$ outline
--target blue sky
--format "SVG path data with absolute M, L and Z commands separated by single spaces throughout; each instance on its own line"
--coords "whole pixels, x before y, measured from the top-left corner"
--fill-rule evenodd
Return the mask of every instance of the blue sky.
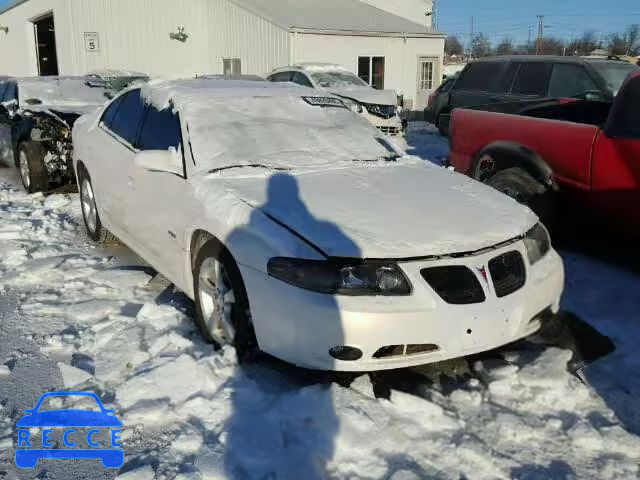
M 532 30 L 532 39 L 537 33 L 538 25 L 536 15 L 545 15 L 545 22 L 549 27 L 545 29 L 545 34 L 570 39 L 572 35 L 578 36 L 586 30 L 593 30 L 605 36 L 612 32 L 624 30 L 630 23 L 640 23 L 640 0 L 463 0 L 438 0 L 439 19 L 438 26 L 440 31 L 457 35 L 463 43 L 468 41 L 471 27 L 471 17 L 474 17 L 475 31 L 487 34 L 493 42 L 499 42 L 503 37 L 508 36 L 518 43 L 527 41 L 529 26 Z

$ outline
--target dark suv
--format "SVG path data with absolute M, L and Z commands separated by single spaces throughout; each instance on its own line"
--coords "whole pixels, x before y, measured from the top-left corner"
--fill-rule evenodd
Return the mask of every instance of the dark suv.
M 546 98 L 573 98 L 611 102 L 630 73 L 640 70 L 640 68 L 627 62 L 597 58 L 538 56 L 506 56 L 480 59 L 469 63 L 461 73 L 451 90 L 448 106 L 444 107 L 435 123 L 440 127 L 441 132 L 448 132 L 450 113 L 454 108 L 476 106 L 497 103 L 525 101 Z

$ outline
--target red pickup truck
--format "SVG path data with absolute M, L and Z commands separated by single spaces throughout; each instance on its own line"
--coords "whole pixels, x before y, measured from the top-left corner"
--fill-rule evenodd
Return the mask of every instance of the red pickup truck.
M 511 106 L 513 114 L 475 109 L 457 109 L 453 112 L 450 134 L 451 149 L 448 163 L 457 171 L 464 173 L 501 191 L 532 208 L 544 222 L 551 223 L 557 202 L 560 196 L 575 213 L 584 213 L 591 219 L 605 220 L 626 232 L 640 233 L 640 72 L 629 77 L 612 103 L 566 99 L 533 102 L 527 107 L 522 104 Z M 510 111 L 507 105 L 502 111 Z

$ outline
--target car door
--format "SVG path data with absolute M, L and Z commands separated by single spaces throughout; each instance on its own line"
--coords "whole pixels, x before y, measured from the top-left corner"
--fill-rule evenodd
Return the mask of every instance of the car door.
M 105 218 L 108 226 L 116 235 L 128 238 L 127 211 L 131 206 L 129 168 L 133 163 L 136 151 L 135 144 L 145 110 L 139 89 L 135 89 L 115 99 L 105 111 L 89 145 L 91 161 L 88 166 L 97 200 L 100 215 Z
M 635 74 L 624 84 L 617 96 L 608 121 L 594 146 L 591 188 L 591 203 L 593 208 L 610 219 L 614 220 L 624 229 L 629 229 L 640 236 L 640 225 L 637 221 L 640 217 L 640 74 Z
M 6 165 L 11 166 L 15 165 L 14 155 L 15 153 L 15 148 L 13 136 L 13 117 L 17 109 L 17 88 L 15 82 L 2 82 L 0 87 L 1 95 L 2 115 L 0 115 L 0 161 Z
M 190 191 L 187 184 L 185 167 L 182 175 L 160 171 L 154 171 L 136 166 L 132 163 L 128 168 L 130 205 L 126 213 L 127 223 L 135 232 L 136 241 L 154 266 L 174 283 L 181 284 L 179 260 L 181 251 L 187 247 L 182 244 L 189 216 Z M 136 145 L 138 151 L 174 149 L 182 155 L 184 164 L 183 145 L 179 115 L 170 107 L 160 111 L 152 106 L 148 106 Z

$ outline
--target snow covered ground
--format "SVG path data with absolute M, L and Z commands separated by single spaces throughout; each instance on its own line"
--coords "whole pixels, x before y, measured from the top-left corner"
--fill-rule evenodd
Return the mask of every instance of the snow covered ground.
M 232 350 L 217 352 L 200 340 L 190 318 L 192 304 L 144 265 L 124 247 L 97 248 L 85 237 L 77 195 L 29 196 L 22 192 L 13 169 L 0 169 L 0 477 L 32 479 L 118 478 L 125 479 L 360 479 L 635 479 L 640 477 L 640 356 L 636 355 L 640 334 L 640 274 L 623 270 L 581 254 L 564 252 L 569 280 L 563 306 L 615 341 L 617 351 L 582 371 L 586 385 L 566 370 L 573 351 L 550 346 L 535 339 L 467 360 L 335 382 L 333 376 L 303 371 L 266 358 L 240 369 Z M 98 461 L 41 461 L 37 469 L 17 471 L 13 463 L 15 424 L 25 408 L 32 408 L 42 392 L 66 389 L 96 392 L 124 423 L 125 466 L 118 472 L 104 470 Z M 412 127 L 407 141 L 417 155 L 433 158 L 446 155 L 446 142 L 421 124 Z

